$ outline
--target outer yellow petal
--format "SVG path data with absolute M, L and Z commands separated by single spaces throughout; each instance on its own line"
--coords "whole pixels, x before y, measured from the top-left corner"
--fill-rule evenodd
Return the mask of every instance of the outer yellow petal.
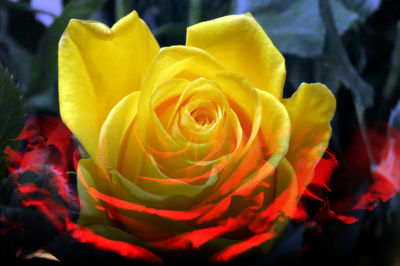
M 132 12 L 114 25 L 111 29 L 101 23 L 90 21 L 71 20 L 59 43 L 59 89 L 60 111 L 63 120 L 82 143 L 91 156 L 95 155 L 100 129 L 110 110 L 125 96 L 135 90 L 139 90 L 142 76 L 158 51 L 159 46 L 144 22 L 138 16 L 136 12 Z
M 103 167 L 108 167 L 116 170 L 118 167 L 118 161 L 119 155 L 123 146 L 122 144 L 124 139 L 125 134 L 129 128 L 137 113 L 138 100 L 140 95 L 140 91 L 134 91 L 119 102 L 112 110 L 102 126 L 100 134 L 98 150 L 96 158 L 99 166 L 102 167 L 102 170 L 107 170 Z
M 257 90 L 261 97 L 262 113 L 262 119 L 260 125 L 260 133 L 261 135 L 269 145 L 267 147 L 267 153 L 278 154 L 284 157 L 287 152 L 289 143 L 291 128 L 291 123 L 288 112 L 283 104 L 275 98 L 269 93 L 261 90 Z
M 240 73 L 248 79 L 255 87 L 269 92 L 280 99 L 282 96 L 282 92 L 286 74 L 284 58 L 276 48 L 260 26 L 249 13 L 244 15 L 232 15 L 197 24 L 188 28 L 186 45 L 200 48 L 210 53 L 229 70 Z
M 291 132 L 291 136 L 289 150 L 286 157 L 290 162 L 295 170 L 298 179 L 299 193 L 301 193 L 308 184 L 313 176 L 315 166 L 322 156 L 328 144 L 331 133 L 330 121 L 334 114 L 336 107 L 336 101 L 333 95 L 325 85 L 319 83 L 311 84 L 303 83 L 293 95 L 291 98 L 283 100 L 290 117 L 292 125 Z

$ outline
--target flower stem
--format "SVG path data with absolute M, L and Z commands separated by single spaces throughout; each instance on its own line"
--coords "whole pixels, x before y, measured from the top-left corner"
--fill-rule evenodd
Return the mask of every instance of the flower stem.
M 116 21 L 120 20 L 120 19 L 126 15 L 127 15 L 127 12 L 129 12 L 127 6 L 127 1 L 123 0 L 115 0 L 115 15 Z
M 393 97 L 394 90 L 399 80 L 400 74 L 400 22 L 399 20 L 396 26 L 396 35 L 394 47 L 391 60 L 391 63 L 388 76 L 386 81 L 385 83 L 383 95 L 385 103 L 389 103 L 391 100 L 392 95 Z
M 201 7 L 201 0 L 190 0 L 189 3 L 189 12 L 188 23 L 189 25 L 193 25 L 199 22 L 200 21 Z
M 347 88 L 351 89 L 353 101 L 360 130 L 370 164 L 370 171 L 373 172 L 377 166 L 373 155 L 372 148 L 367 135 L 364 117 L 365 108 L 372 104 L 373 99 L 363 98 L 363 93 L 370 91 L 370 94 L 373 95 L 373 90 L 358 74 L 351 64 L 337 30 L 335 24 L 330 2 L 326 0 L 319 0 L 320 9 L 320 13 L 325 25 L 327 33 L 326 37 L 329 44 L 334 48 L 329 51 L 334 53 L 335 57 L 339 59 L 338 62 L 344 66 L 341 75 L 347 76 L 342 80 Z M 357 84 L 351 84 L 351 81 Z

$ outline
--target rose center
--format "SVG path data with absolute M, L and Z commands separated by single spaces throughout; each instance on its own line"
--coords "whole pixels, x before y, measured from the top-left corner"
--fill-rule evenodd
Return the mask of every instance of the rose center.
M 190 112 L 191 117 L 193 118 L 196 123 L 202 126 L 208 125 L 212 124 L 215 120 L 215 116 L 214 118 L 213 115 L 205 109 L 203 108 L 197 108 Z

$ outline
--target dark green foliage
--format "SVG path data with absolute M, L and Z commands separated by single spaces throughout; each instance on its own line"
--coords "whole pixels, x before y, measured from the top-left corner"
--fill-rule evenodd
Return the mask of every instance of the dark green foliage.
M 319 5 L 318 1 L 310 0 L 301 0 L 285 1 L 273 0 L 267 1 L 251 0 L 247 10 L 251 12 L 263 27 L 275 44 L 282 52 L 303 57 L 313 57 L 323 54 L 324 42 L 326 35 L 326 31 L 319 9 Z M 351 27 L 360 18 L 359 14 L 352 10 L 350 10 L 339 0 L 328 0 L 332 6 L 335 26 L 340 34 L 342 34 Z
M 313 0 L 296 0 L 289 3 L 284 3 L 281 1 L 269 1 L 269 5 L 262 7 L 256 7 L 250 8 L 250 11 L 253 11 L 255 17 L 281 52 L 307 57 L 320 55 L 322 53 L 325 31 L 321 18 L 318 14 L 318 2 Z
M 328 1 L 320 0 L 320 11 L 327 31 L 326 38 L 325 55 L 323 59 L 322 65 L 326 64 L 329 66 L 324 68 L 326 74 L 328 71 L 343 83 L 346 88 L 350 89 L 355 99 L 356 104 L 360 104 L 364 107 L 370 107 L 373 103 L 373 94 L 374 92 L 372 86 L 365 82 L 359 75 L 356 70 L 352 65 L 348 57 L 345 49 L 341 41 L 337 30 L 334 23 L 333 11 Z
M 9 139 L 16 138 L 22 128 L 24 115 L 23 110 L 23 102 L 22 95 L 17 86 L 13 80 L 11 74 L 6 70 L 4 66 L 0 64 L 0 151 L 3 151 Z M 0 159 L 0 170 L 1 176 L 4 172 L 4 156 L 1 152 Z

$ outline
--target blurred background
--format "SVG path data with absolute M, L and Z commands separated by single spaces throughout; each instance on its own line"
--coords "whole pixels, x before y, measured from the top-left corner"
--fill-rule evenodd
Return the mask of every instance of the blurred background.
M 370 190 L 376 179 L 374 170 L 388 160 L 381 152 L 388 140 L 398 143 L 388 128 L 400 130 L 400 39 L 400 1 L 396 0 L 66 0 L 0 0 L 0 151 L 8 145 L 17 146 L 8 140 L 15 138 L 21 130 L 28 116 L 33 114 L 58 115 L 57 74 L 57 51 L 59 39 L 71 18 L 98 20 L 110 26 L 134 9 L 147 24 L 161 46 L 185 44 L 186 27 L 197 23 L 226 15 L 251 12 L 286 59 L 287 77 L 283 96 L 289 97 L 302 82 L 321 82 L 326 84 L 337 97 L 337 111 L 332 124 L 333 131 L 330 146 L 340 166 L 334 171 L 328 192 L 323 196 L 331 203 L 348 200 L 369 192 L 375 195 L 373 206 L 353 213 L 358 222 L 347 224 L 339 219 L 305 224 L 291 224 L 270 256 L 251 259 L 256 264 L 309 263 L 328 264 L 341 263 L 359 265 L 400 265 L 400 206 L 398 193 L 399 189 L 394 183 L 390 190 Z M 0 209 L 3 219 L 11 200 L 3 195 L 8 195 L 6 164 L 1 154 L 0 171 L 3 176 Z M 25 245 L 26 240 L 23 235 L 15 241 L 6 236 L 1 238 L 2 244 L 11 242 L 18 247 Z M 40 248 L 43 242 L 30 240 L 30 251 Z M 399 172 L 392 172 L 389 179 L 399 182 Z M 310 205 L 310 213 L 317 213 L 319 206 Z M 400 164 L 395 156 L 390 159 L 391 165 Z M 39 236 L 47 233 L 43 232 L 33 232 L 33 239 Z

